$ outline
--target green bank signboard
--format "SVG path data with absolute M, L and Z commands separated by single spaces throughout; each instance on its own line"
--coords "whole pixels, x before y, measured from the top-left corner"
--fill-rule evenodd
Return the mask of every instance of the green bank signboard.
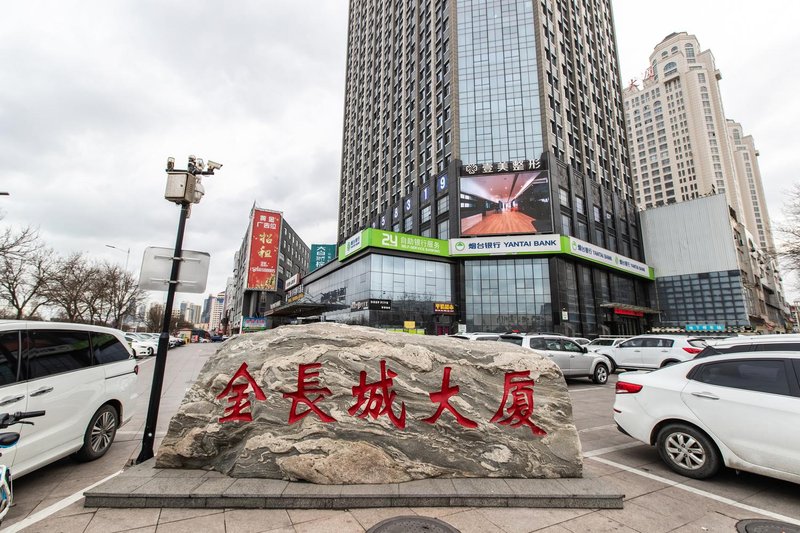
M 371 228 L 362 231 L 349 239 L 339 248 L 339 259 L 341 260 L 359 251 L 369 247 L 386 249 L 445 257 L 449 257 L 449 244 L 447 240 L 436 239 L 381 230 Z
M 310 250 L 310 267 L 309 271 L 312 272 L 333 260 L 336 256 L 336 244 L 312 244 Z

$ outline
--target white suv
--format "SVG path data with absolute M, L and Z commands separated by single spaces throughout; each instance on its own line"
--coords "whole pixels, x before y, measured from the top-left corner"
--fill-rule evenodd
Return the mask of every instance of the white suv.
M 132 417 L 134 403 L 138 395 L 136 388 L 138 366 L 120 330 L 86 325 L 48 322 L 0 321 L 0 412 L 45 411 L 45 415 L 32 421 L 36 425 L 23 425 L 9 430 L 20 432 L 19 444 L 2 450 L 1 462 L 12 468 L 16 478 L 72 453 L 79 460 L 94 460 L 105 454 L 113 441 L 118 428 Z
M 641 335 L 626 340 L 613 348 L 600 349 L 596 352 L 608 357 L 613 365 L 612 371 L 616 369 L 655 369 L 672 364 L 692 359 L 706 347 L 706 342 L 701 338 L 691 337 L 684 335 Z
M 551 359 L 560 367 L 565 377 L 589 377 L 597 384 L 606 384 L 611 370 L 611 364 L 605 356 L 589 352 L 571 339 L 563 336 L 510 334 L 500 335 L 500 340 L 542 352 L 546 356 Z

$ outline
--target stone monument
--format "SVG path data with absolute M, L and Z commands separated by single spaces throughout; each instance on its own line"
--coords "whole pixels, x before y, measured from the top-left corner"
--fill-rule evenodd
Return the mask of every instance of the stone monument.
M 458 339 L 387 332 L 379 329 L 330 323 L 286 326 L 264 332 L 242 335 L 226 341 L 205 365 L 170 424 L 157 455 L 156 467 L 216 470 L 229 476 L 301 480 L 322 484 L 389 483 L 436 477 L 474 477 L 539 478 L 581 477 L 582 465 L 580 445 L 573 419 L 570 398 L 560 368 L 539 353 L 504 342 L 472 342 Z

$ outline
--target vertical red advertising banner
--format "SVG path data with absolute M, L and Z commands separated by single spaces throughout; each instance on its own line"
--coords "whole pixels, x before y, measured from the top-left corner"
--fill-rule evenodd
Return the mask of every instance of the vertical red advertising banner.
M 251 226 L 250 247 L 247 282 L 247 289 L 275 291 L 277 287 L 277 273 L 279 246 L 281 234 L 281 214 L 276 212 L 254 209 Z

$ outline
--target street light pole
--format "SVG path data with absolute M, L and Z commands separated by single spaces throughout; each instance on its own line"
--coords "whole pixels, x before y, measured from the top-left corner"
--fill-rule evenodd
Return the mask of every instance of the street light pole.
M 130 247 L 126 250 L 112 245 L 106 244 L 105 246 L 109 248 L 117 250 L 126 253 L 125 271 L 126 270 L 127 271 L 130 253 Z
M 189 213 L 190 204 L 184 203 L 181 207 L 177 236 L 174 250 L 172 267 L 162 323 L 162 328 L 159 339 L 148 408 L 148 412 L 142 442 L 142 449 L 136 461 L 138 465 L 154 456 L 154 444 L 158 414 L 163 383 L 169 339 L 169 334 L 173 303 L 179 275 L 182 252 L 182 245 L 186 221 Z
M 169 333 L 175 294 L 179 280 L 180 264 L 182 260 L 182 245 L 186 223 L 192 203 L 199 203 L 205 191 L 201 183 L 201 175 L 214 175 L 214 170 L 221 168 L 221 164 L 209 161 L 207 168 L 202 159 L 197 159 L 193 156 L 189 156 L 188 170 L 184 171 L 174 170 L 174 158 L 169 158 L 167 164 L 168 182 L 165 198 L 180 205 L 181 209 L 169 283 L 162 324 L 157 351 L 144 434 L 142 438 L 142 448 L 135 462 L 139 464 L 154 457 L 154 444 L 169 341 Z

